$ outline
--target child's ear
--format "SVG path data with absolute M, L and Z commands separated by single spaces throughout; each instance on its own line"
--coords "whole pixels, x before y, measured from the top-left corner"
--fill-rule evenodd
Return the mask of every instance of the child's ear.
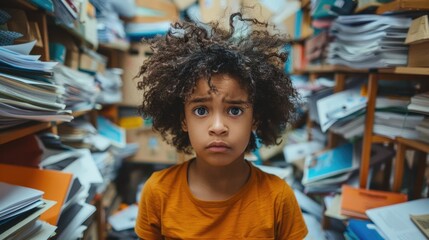
M 183 131 L 186 132 L 188 131 L 187 124 L 186 123 L 186 119 L 183 118 L 181 122 L 181 126 Z
M 257 123 L 254 119 L 252 125 L 252 131 L 256 131 L 257 127 Z

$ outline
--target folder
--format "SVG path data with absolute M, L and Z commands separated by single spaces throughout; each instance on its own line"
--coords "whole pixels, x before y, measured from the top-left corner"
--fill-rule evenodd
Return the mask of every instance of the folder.
M 44 170 L 33 168 L 10 165 L 4 164 L 0 164 L 0 181 L 8 183 L 27 187 L 37 189 L 44 192 L 44 198 L 49 200 L 56 201 L 57 204 L 42 214 L 40 219 L 56 226 L 61 212 L 62 207 L 67 197 L 73 176 L 72 174 L 51 170 Z
M 365 213 L 366 210 L 394 204 L 406 202 L 407 200 L 407 195 L 405 194 L 391 192 L 372 190 L 355 188 L 348 185 L 342 185 L 341 214 L 348 216 L 353 217 L 364 219 L 369 219 Z

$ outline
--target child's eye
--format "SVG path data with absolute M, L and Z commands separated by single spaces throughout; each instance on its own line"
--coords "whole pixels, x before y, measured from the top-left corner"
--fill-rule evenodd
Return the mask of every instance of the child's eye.
M 204 107 L 198 107 L 193 110 L 193 111 L 195 115 L 200 116 L 204 116 L 208 114 L 208 112 L 206 108 Z
M 243 112 L 243 110 L 241 108 L 237 107 L 232 107 L 228 109 L 228 114 L 232 115 L 233 116 L 238 116 L 242 114 Z

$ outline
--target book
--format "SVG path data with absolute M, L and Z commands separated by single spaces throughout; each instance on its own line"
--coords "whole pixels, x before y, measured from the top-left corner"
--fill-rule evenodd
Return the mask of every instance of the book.
M 429 214 L 429 201 L 428 197 L 423 199 L 420 199 L 392 205 L 371 209 L 366 211 L 367 216 L 369 217 L 371 221 L 375 223 L 378 228 L 386 235 L 386 239 L 393 240 L 411 239 L 416 240 L 423 240 L 427 239 L 425 236 L 412 221 L 410 218 L 410 215 L 416 215 Z
M 422 215 L 410 215 L 410 217 L 413 222 L 421 231 L 429 240 L 429 214 L 424 214 Z
M 348 223 L 347 231 L 351 231 L 358 239 L 363 240 L 384 240 L 385 238 L 380 231 L 371 221 L 365 220 L 354 219 L 350 219 Z
M 366 216 L 365 211 L 374 208 L 391 205 L 393 204 L 402 203 L 407 201 L 407 195 L 405 194 L 390 192 L 374 190 L 355 188 L 348 185 L 343 185 L 342 188 L 341 211 L 341 214 L 351 217 L 359 218 L 364 219 L 368 219 L 367 214 Z
M 319 180 L 334 176 L 343 173 L 349 172 L 357 169 L 359 164 L 358 163 L 358 159 L 354 157 L 353 151 L 354 145 L 350 143 L 347 143 L 330 150 L 312 156 L 308 156 L 305 161 L 304 171 L 304 175 L 302 181 L 303 185 L 315 182 Z

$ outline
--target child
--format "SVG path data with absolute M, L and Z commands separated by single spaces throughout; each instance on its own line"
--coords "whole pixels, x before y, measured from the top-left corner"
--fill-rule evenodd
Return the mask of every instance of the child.
M 253 19 L 244 19 L 240 13 L 230 15 L 230 31 L 221 30 L 215 23 L 209 27 L 188 22 L 176 23 L 167 35 L 150 40 L 154 54 L 141 66 L 139 88 L 144 91 L 140 110 L 144 116 L 153 118 L 153 128 L 180 151 L 187 153 L 193 152 L 196 157 L 186 162 L 155 173 L 147 181 L 142 192 L 135 229 L 138 236 L 144 239 L 303 239 L 307 233 L 303 217 L 292 190 L 283 179 L 263 172 L 244 159 L 245 153 L 255 149 L 257 140 L 266 145 L 278 144 L 282 131 L 291 119 L 294 109 L 294 101 L 297 95 L 283 69 L 286 54 L 283 50 L 288 38 L 269 34 L 265 24 Z M 260 28 L 247 35 L 241 35 L 235 27 L 238 20 Z

